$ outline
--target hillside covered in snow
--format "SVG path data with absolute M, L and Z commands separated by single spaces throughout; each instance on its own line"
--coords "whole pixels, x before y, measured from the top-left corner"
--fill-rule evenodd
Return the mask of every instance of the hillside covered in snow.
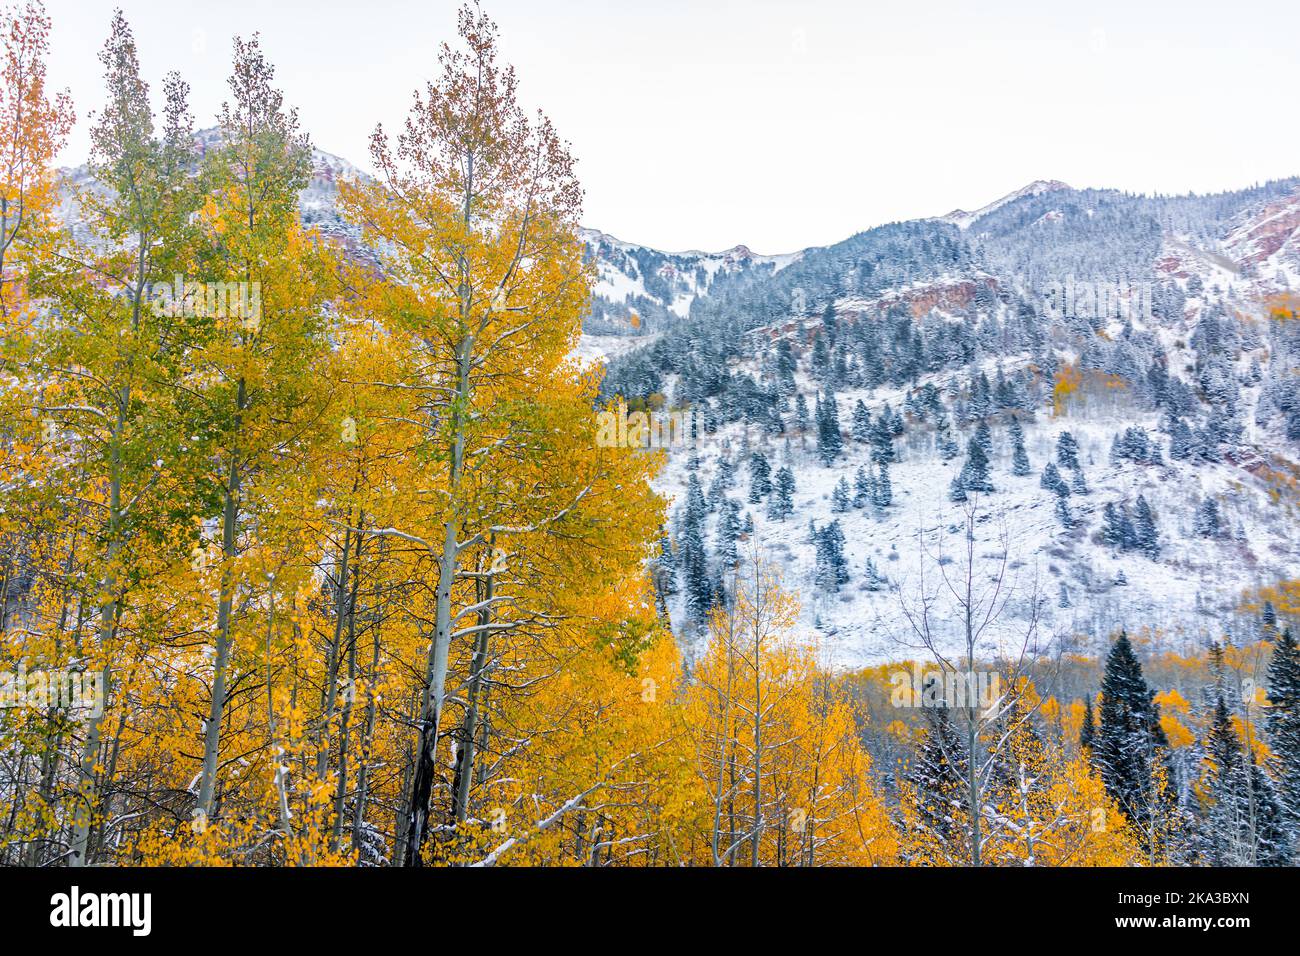
M 886 225 L 828 247 L 719 272 L 703 261 L 680 291 L 651 295 L 666 308 L 652 336 L 585 335 L 584 354 L 608 357 L 605 395 L 635 410 L 693 412 L 698 432 L 671 445 L 659 488 L 673 501 L 658 578 L 664 605 L 689 646 L 710 606 L 726 599 L 729 574 L 756 555 L 781 567 L 828 662 L 843 667 L 906 658 L 917 650 L 917 612 L 925 607 L 942 642 L 958 643 L 963 622 L 945 585 L 964 571 L 966 519 L 974 513 L 973 578 L 999 609 L 984 650 L 1095 651 L 1120 627 L 1147 633 L 1171 650 L 1252 638 L 1268 589 L 1300 575 L 1296 483 L 1300 473 L 1300 326 L 1285 303 L 1300 286 L 1300 182 L 1290 180 L 1216 196 L 1144 197 L 1041 181 L 974 212 Z M 590 238 L 609 292 L 607 259 L 634 258 L 644 294 L 648 266 L 668 262 L 643 249 Z

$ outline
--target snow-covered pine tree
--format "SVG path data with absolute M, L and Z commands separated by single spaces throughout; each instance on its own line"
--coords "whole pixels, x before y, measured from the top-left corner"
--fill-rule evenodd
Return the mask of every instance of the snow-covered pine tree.
M 809 425 L 809 414 L 806 399 L 802 392 L 796 396 L 795 407 L 795 417 L 797 428 L 802 432 L 806 432 Z
M 1011 423 L 1010 430 L 1013 451 L 1012 474 L 1018 476 L 1027 476 L 1031 474 L 1031 466 L 1024 443 L 1024 435 L 1023 428 L 1017 418 L 1013 418 Z
M 1194 515 L 1193 526 L 1194 533 L 1199 537 L 1212 538 L 1220 537 L 1222 533 L 1222 528 L 1219 510 L 1216 502 L 1213 498 L 1207 497 L 1198 505 Z
M 1092 705 L 1092 700 L 1090 696 L 1086 696 L 1084 700 L 1084 713 L 1080 731 L 1079 742 L 1081 750 L 1090 757 L 1095 742 L 1096 728 L 1096 720 Z
M 851 435 L 853 442 L 865 445 L 871 441 L 872 427 L 872 421 L 870 413 L 860 398 L 855 404 L 852 418 Z
M 1164 820 L 1172 811 L 1172 791 L 1164 782 L 1168 777 L 1167 758 L 1168 742 L 1159 721 L 1159 709 L 1126 633 L 1121 631 L 1107 656 L 1101 688 L 1100 717 L 1094 749 L 1094 759 L 1107 790 L 1139 834 L 1145 847 L 1155 855 L 1163 849 Z
M 748 499 L 749 503 L 759 503 L 772 491 L 771 467 L 766 457 L 760 452 L 755 451 L 751 457 L 750 464 L 751 483 Z
M 849 581 L 850 577 L 844 553 L 845 539 L 838 518 L 816 532 L 816 563 L 815 578 L 818 589 L 825 593 L 836 593 L 841 586 Z
M 656 563 L 660 572 L 659 578 L 662 582 L 662 586 L 665 594 L 672 595 L 678 593 L 676 578 L 677 570 L 677 562 L 668 536 L 665 532 L 661 537 L 659 545 L 659 552 L 656 558 Z
M 1040 480 L 1041 487 L 1052 492 L 1060 497 L 1066 497 L 1070 494 L 1070 490 L 1060 473 L 1055 463 L 1049 461 L 1045 467 Z
M 893 445 L 894 433 L 894 422 L 888 404 L 886 404 L 879 416 L 872 424 L 870 439 L 872 447 L 872 459 L 878 462 L 882 461 L 891 462 L 895 460 L 895 454 Z
M 1220 686 L 1213 715 L 1204 745 L 1204 768 L 1199 788 L 1203 820 L 1198 830 L 1200 852 L 1204 863 L 1214 866 L 1287 865 L 1292 854 L 1289 828 L 1272 781 L 1261 771 L 1253 757 L 1245 754 Z
M 781 521 L 794 513 L 793 495 L 795 488 L 795 481 L 793 473 L 788 467 L 783 466 L 777 473 L 769 503 L 768 516 L 775 520 Z
M 1144 496 L 1139 495 L 1136 502 L 1133 525 L 1134 529 L 1134 547 L 1152 560 L 1156 560 L 1160 553 L 1159 533 L 1154 516 L 1147 501 Z
M 1234 728 L 1220 687 L 1212 718 L 1203 745 L 1203 771 L 1200 787 L 1202 821 L 1197 833 L 1199 854 L 1206 863 L 1213 866 L 1244 865 L 1249 853 L 1245 837 L 1250 825 L 1245 776 L 1240 742 Z
M 1073 470 L 1080 467 L 1078 456 L 1079 448 L 1077 441 L 1071 431 L 1063 431 L 1058 438 L 1056 450 L 1057 461 L 1062 468 Z
M 738 540 L 741 532 L 740 511 L 739 503 L 729 498 L 724 498 L 719 508 L 720 514 L 718 519 L 716 533 L 717 553 L 721 564 L 725 566 L 733 566 L 738 559 Z
M 960 480 L 965 491 L 986 492 L 995 491 L 989 476 L 989 459 L 984 447 L 976 437 L 972 437 L 968 444 L 966 461 L 961 472 Z
M 855 475 L 853 504 L 854 508 L 863 508 L 873 500 L 873 492 L 874 479 L 865 466 L 860 466 L 857 470 Z
M 851 504 L 850 488 L 846 477 L 842 476 L 832 492 L 832 512 L 837 513 L 844 513 L 850 510 Z
M 946 416 L 940 416 L 936 423 L 937 446 L 941 459 L 948 462 L 960 454 L 960 448 L 953 435 L 953 430 Z
M 713 604 L 713 593 L 712 582 L 709 576 L 703 536 L 702 517 L 693 512 L 688 502 L 679 538 L 680 548 L 679 562 L 682 570 L 686 609 L 692 620 L 698 624 L 702 623 Z
M 889 471 L 888 462 L 880 461 L 874 478 L 872 503 L 876 509 L 882 511 L 888 508 L 892 502 L 892 488 Z
M 825 397 L 818 400 L 816 422 L 818 456 L 822 463 L 828 466 L 841 454 L 842 442 L 836 401 L 832 393 L 827 393 Z
M 1277 616 L 1275 607 L 1271 601 L 1266 599 L 1263 603 L 1261 610 L 1260 630 L 1261 636 L 1264 640 L 1273 640 L 1277 634 Z
M 1172 460 L 1186 460 L 1198 457 L 1198 444 L 1192 430 L 1182 418 L 1175 418 L 1170 428 L 1170 440 L 1169 455 Z
M 1069 506 L 1068 499 L 1057 495 L 1055 502 L 1054 512 L 1056 519 L 1062 530 L 1069 531 L 1073 529 L 1077 523 L 1072 511 Z
M 1131 550 L 1136 544 L 1136 531 L 1126 505 L 1109 502 L 1103 508 L 1103 522 L 1100 535 L 1103 542 L 1121 551 Z
M 1279 802 L 1292 847 L 1300 853 L 1300 649 L 1288 627 L 1275 642 L 1267 673 L 1268 706 L 1265 715 L 1266 735 L 1273 754 L 1271 769 L 1278 782 Z
M 969 862 L 970 829 L 966 801 L 966 780 L 969 760 L 962 740 L 951 720 L 946 702 L 939 702 L 939 706 L 925 708 L 926 729 L 905 777 L 905 809 L 908 813 L 908 824 L 920 838 L 908 842 L 917 858 L 908 861 L 916 865 L 959 864 Z

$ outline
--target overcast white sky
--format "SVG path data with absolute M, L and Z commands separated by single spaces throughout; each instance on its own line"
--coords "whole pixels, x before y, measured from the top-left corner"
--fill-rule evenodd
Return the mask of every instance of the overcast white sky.
M 937 2 L 857 0 L 485 0 L 484 7 L 500 24 L 504 56 L 516 65 L 526 105 L 543 107 L 572 146 L 587 193 L 585 223 L 627 239 L 670 250 L 727 248 L 741 242 L 768 254 L 832 242 L 882 222 L 974 208 L 1040 177 L 1147 192 L 1215 191 L 1300 173 L 1300 125 L 1295 118 L 1300 1 L 1146 2 L 1139 0 Z M 259 31 L 286 93 L 318 146 L 366 167 L 366 139 L 377 120 L 395 130 L 416 87 L 433 74 L 438 41 L 454 38 L 456 0 L 120 0 L 136 32 L 144 72 L 156 88 L 166 70 L 179 69 L 191 84 L 198 125 L 209 125 L 224 97 L 231 36 Z M 46 0 L 54 22 L 51 80 L 72 90 L 81 121 L 61 161 L 82 162 L 88 147 L 86 115 L 100 102 L 98 51 L 106 35 L 113 4 L 79 0 Z

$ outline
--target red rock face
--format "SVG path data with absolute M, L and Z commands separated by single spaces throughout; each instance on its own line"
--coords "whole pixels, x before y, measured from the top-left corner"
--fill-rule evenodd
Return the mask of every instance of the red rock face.
M 963 280 L 925 286 L 917 289 L 902 290 L 883 297 L 877 304 L 877 311 L 883 312 L 900 303 L 908 307 L 914 318 L 922 318 L 935 308 L 945 311 L 963 310 L 969 307 L 981 287 L 996 291 L 998 282 L 992 277 L 984 277 L 979 279 Z
M 1265 207 L 1247 223 L 1237 229 L 1229 236 L 1226 244 L 1235 259 L 1244 265 L 1257 265 L 1276 256 L 1283 260 L 1300 264 L 1300 194 L 1294 194 Z
M 1195 247 L 1184 240 L 1167 237 L 1162 255 L 1153 263 L 1157 276 L 1173 279 L 1186 279 L 1196 275 L 1208 280 L 1221 270 L 1240 276 L 1247 275 L 1260 293 L 1268 293 L 1277 268 L 1289 266 L 1293 270 L 1300 270 L 1300 190 L 1291 195 L 1266 205 L 1245 217 L 1225 236 L 1221 247 L 1217 249 Z

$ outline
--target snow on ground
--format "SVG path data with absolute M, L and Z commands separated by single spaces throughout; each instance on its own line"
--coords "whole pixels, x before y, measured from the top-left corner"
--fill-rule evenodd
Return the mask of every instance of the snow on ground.
M 580 338 L 578 345 L 573 354 L 584 364 L 589 365 L 601 361 L 607 361 L 643 346 L 651 344 L 657 336 L 653 335 L 595 335 L 584 333 Z
M 991 477 L 998 492 L 981 497 L 975 545 L 977 583 L 988 589 L 1001 563 L 1003 534 L 1009 543 L 1006 582 L 1010 590 L 1006 613 L 989 629 L 983 652 L 1016 652 L 1024 644 L 1035 599 L 1041 616 L 1030 650 L 1088 650 L 1119 628 L 1159 628 L 1169 648 L 1195 647 L 1222 636 L 1221 622 L 1235 611 L 1244 590 L 1300 574 L 1300 547 L 1289 531 L 1296 519 L 1271 502 L 1265 484 L 1240 466 L 1165 461 L 1164 465 L 1111 464 L 1109 452 L 1113 435 L 1136 422 L 1163 445 L 1155 417 L 1100 411 L 1052 418 L 1046 410 L 1024 428 L 1032 475 L 1012 476 L 1010 439 L 1004 427 L 995 428 Z M 831 666 L 849 668 L 915 656 L 917 640 L 906 613 L 919 609 L 919 587 L 931 594 L 940 583 L 940 554 L 953 561 L 943 567 L 950 574 L 963 566 L 963 506 L 948 501 L 949 483 L 964 461 L 964 454 L 945 463 L 936 452 L 929 426 L 910 426 L 895 446 L 900 460 L 890 468 L 894 504 L 882 515 L 869 508 L 832 514 L 831 493 L 842 475 L 852 484 L 857 467 L 870 465 L 869 449 L 846 438 L 843 458 L 826 468 L 817 460 L 814 436 L 767 436 L 753 426 L 731 425 L 699 444 L 700 482 L 707 491 L 724 453 L 736 484 L 728 491 L 753 517 L 755 534 L 741 545 L 742 555 L 754 546 L 781 569 L 782 584 L 800 593 L 803 624 Z M 1134 501 L 1142 493 L 1156 514 L 1163 551 L 1156 563 L 1135 552 L 1120 553 L 1094 540 L 1106 501 Z M 1039 486 L 1042 468 L 1054 458 L 1057 436 L 1068 429 L 1076 436 L 1090 495 L 1071 495 L 1070 506 L 1081 527 L 1063 532 L 1054 514 L 1055 495 Z M 748 504 L 749 453 L 762 449 L 775 471 L 785 464 L 796 474 L 795 514 L 783 522 L 768 520 L 764 504 Z M 808 522 L 822 525 L 840 519 L 851 578 L 838 594 L 820 594 L 814 582 L 815 561 Z M 907 389 L 845 390 L 838 395 L 840 424 L 847 435 L 855 401 L 861 398 L 875 416 L 886 401 L 899 412 Z M 1192 535 L 1193 510 L 1204 496 L 1215 496 L 1229 532 L 1224 539 L 1209 540 Z M 675 449 L 656 487 L 674 500 L 670 516 L 684 497 L 689 451 Z M 961 644 L 954 602 L 940 600 L 935 607 L 935 629 L 950 650 Z M 864 570 L 869 557 L 890 583 L 884 590 L 867 591 Z M 675 627 L 686 619 L 680 594 L 671 606 Z M 705 539 L 712 550 L 715 521 L 711 515 Z M 933 383 L 944 386 L 950 374 L 940 373 Z

